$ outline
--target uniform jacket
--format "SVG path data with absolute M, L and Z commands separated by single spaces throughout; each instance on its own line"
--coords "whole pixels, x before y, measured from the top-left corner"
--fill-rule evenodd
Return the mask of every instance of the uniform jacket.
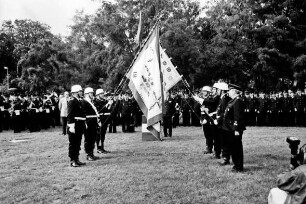
M 227 105 L 230 100 L 230 98 L 227 94 L 221 97 L 220 101 L 216 110 L 217 111 L 216 118 L 217 116 L 218 127 L 221 128 L 222 128 L 223 121 L 225 110 Z
M 82 105 L 81 101 L 74 97 L 72 97 L 72 98 L 68 103 L 67 119 L 67 123 L 70 124 L 75 123 L 76 121 L 75 117 L 80 117 L 85 118 L 86 116 L 83 108 Z
M 166 101 L 165 99 L 165 105 L 164 103 L 165 110 L 165 114 L 163 115 L 168 116 L 172 116 L 175 112 L 176 111 L 175 106 L 175 100 L 169 97 Z
M 244 117 L 244 104 L 242 99 L 238 96 L 230 101 L 229 102 L 225 110 L 223 123 L 222 128 L 223 129 L 229 131 L 243 131 L 247 128 L 245 128 Z

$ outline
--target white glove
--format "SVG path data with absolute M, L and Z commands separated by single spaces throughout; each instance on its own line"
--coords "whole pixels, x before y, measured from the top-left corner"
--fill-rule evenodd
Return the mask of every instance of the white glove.
M 214 124 L 217 125 L 218 125 L 218 121 L 216 120 L 214 120 Z
M 68 127 L 70 132 L 73 133 L 75 133 L 75 123 L 71 123 L 73 124 L 67 124 Z

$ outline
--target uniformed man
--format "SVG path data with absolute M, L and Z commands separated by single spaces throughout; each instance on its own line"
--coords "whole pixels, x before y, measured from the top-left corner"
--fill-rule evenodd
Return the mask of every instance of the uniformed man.
M 191 104 L 190 99 L 188 93 L 184 93 L 181 103 L 181 107 L 183 120 L 183 126 L 190 126 L 191 115 L 191 111 L 190 104 Z
M 223 132 L 225 131 L 221 128 L 223 123 L 225 110 L 228 103 L 230 99 L 227 92 L 228 92 L 228 84 L 224 82 L 220 82 L 215 85 L 218 91 L 218 95 L 220 95 L 220 100 L 216 110 L 216 118 L 215 123 L 217 126 L 217 137 L 220 142 L 221 146 L 222 157 L 223 161 L 222 160 L 221 165 L 228 165 L 230 157 L 229 142 L 230 144 L 229 139 Z M 215 158 L 220 158 L 220 155 L 215 155 Z
M 172 137 L 172 117 L 175 112 L 175 102 L 173 98 L 172 98 L 170 93 L 168 92 L 167 91 L 165 98 L 165 105 L 164 103 L 165 109 L 165 114 L 163 116 L 163 127 L 164 137 Z
M 86 117 L 85 112 L 82 105 L 82 100 L 81 98 L 83 94 L 82 87 L 79 85 L 73 85 L 71 88 L 71 92 L 72 96 L 68 103 L 67 124 L 68 128 L 69 148 L 69 156 L 71 160 L 71 166 L 74 167 L 78 167 L 85 164 L 85 163 L 79 161 L 79 154 L 81 143 L 83 133 L 84 134 L 86 127 Z
M 224 136 L 226 136 L 230 143 L 230 152 L 232 159 L 234 165 L 232 171 L 239 172 L 243 171 L 243 151 L 242 138 L 243 132 L 246 128 L 244 122 L 244 104 L 240 96 L 241 91 L 240 87 L 233 84 L 229 86 L 229 97 L 232 99 L 228 103 L 224 114 L 224 118 L 222 126 Z
M 99 120 L 99 114 L 96 107 L 95 106 L 93 101 L 94 93 L 93 89 L 91 87 L 87 87 L 84 91 L 84 99 L 82 100 L 82 104 L 86 117 L 86 121 L 87 127 L 85 131 L 84 138 L 84 148 L 87 155 L 86 159 L 90 161 L 95 161 L 93 160 L 99 159 L 98 158 L 94 156 L 94 149 L 97 136 L 98 127 L 99 129 L 101 125 L 101 124 Z
M 294 103 L 295 117 L 296 125 L 300 127 L 303 126 L 305 118 L 304 120 L 303 116 L 305 111 L 305 102 L 306 104 L 305 98 L 302 94 L 301 89 L 298 89 L 296 93 L 296 95 Z
M 18 97 L 16 97 L 13 102 L 13 107 L 12 105 L 13 111 L 12 118 L 14 133 L 18 133 L 22 131 L 22 119 L 21 115 L 22 103 L 21 99 Z
M 258 100 L 257 117 L 257 125 L 260 126 L 264 126 L 266 125 L 267 115 L 267 103 L 268 105 L 267 100 L 265 94 L 263 91 L 260 91 Z
M 99 129 L 98 134 L 96 138 L 97 152 L 100 153 L 108 153 L 108 152 L 104 147 L 105 137 L 108 125 L 109 125 L 113 101 L 111 100 L 106 100 L 105 93 L 106 92 L 102 89 L 97 89 L 96 92 L 96 98 L 94 101 L 94 103 L 98 111 L 99 116 L 101 124 L 101 126 Z
M 213 129 L 215 125 L 212 123 L 214 122 L 208 115 L 211 111 L 212 113 L 211 101 L 212 97 L 210 95 L 211 91 L 211 87 L 207 86 L 204 86 L 201 92 L 203 100 L 204 99 L 202 104 L 200 108 L 201 112 L 201 117 L 200 122 L 202 125 L 203 131 L 206 141 L 206 149 L 204 152 L 204 154 L 209 154 L 213 153 L 213 149 L 214 133 Z
M 114 96 L 113 98 L 114 102 L 112 106 L 111 115 L 110 114 L 109 125 L 109 133 L 117 133 L 117 127 L 119 119 L 119 115 L 120 101 L 119 96 Z

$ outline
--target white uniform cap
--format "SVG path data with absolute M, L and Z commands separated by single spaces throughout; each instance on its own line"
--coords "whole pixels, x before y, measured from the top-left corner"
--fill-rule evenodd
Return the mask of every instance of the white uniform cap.
M 79 85 L 73 85 L 71 88 L 71 93 L 75 93 L 81 91 L 82 91 L 82 87 Z
M 96 92 L 96 96 L 100 94 L 104 94 L 105 93 L 103 89 L 97 89 Z
M 220 83 L 216 83 L 216 85 L 214 87 L 219 89 L 222 90 L 228 91 L 229 90 L 228 85 L 227 83 L 223 82 L 218 82 Z
M 203 91 L 211 92 L 212 90 L 213 89 L 209 86 L 205 86 L 202 88 L 202 92 Z
M 93 93 L 94 93 L 93 89 L 91 87 L 87 87 L 86 89 L 85 87 L 84 94 Z

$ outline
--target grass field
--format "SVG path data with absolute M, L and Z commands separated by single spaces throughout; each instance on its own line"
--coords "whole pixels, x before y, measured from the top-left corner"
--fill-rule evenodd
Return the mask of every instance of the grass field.
M 38 133 L 23 133 L 15 134 L 11 132 L 0 132 L 0 203 L 127 203 L 201 203 L 214 204 L 229 203 L 238 204 L 267 203 L 267 197 L 269 190 L 276 185 L 276 175 L 289 168 L 290 150 L 284 139 L 288 136 L 298 136 L 304 144 L 306 140 L 305 134 L 306 128 L 283 128 L 249 127 L 243 137 L 245 160 L 245 173 L 230 173 L 231 166 L 222 167 L 217 164 L 221 161 L 212 159 L 210 155 L 203 155 L 205 140 L 200 127 L 179 127 L 174 130 L 173 137 L 160 142 L 142 142 L 140 129 L 135 133 L 125 133 L 107 134 L 106 149 L 111 151 L 111 154 L 98 155 L 102 158 L 93 162 L 87 162 L 86 166 L 75 168 L 70 167 L 69 159 L 67 155 L 68 143 L 67 137 L 59 134 L 61 130 L 55 129 Z M 23 142 L 11 143 L 12 139 L 27 139 Z M 85 155 L 82 147 L 80 160 L 85 162 Z

